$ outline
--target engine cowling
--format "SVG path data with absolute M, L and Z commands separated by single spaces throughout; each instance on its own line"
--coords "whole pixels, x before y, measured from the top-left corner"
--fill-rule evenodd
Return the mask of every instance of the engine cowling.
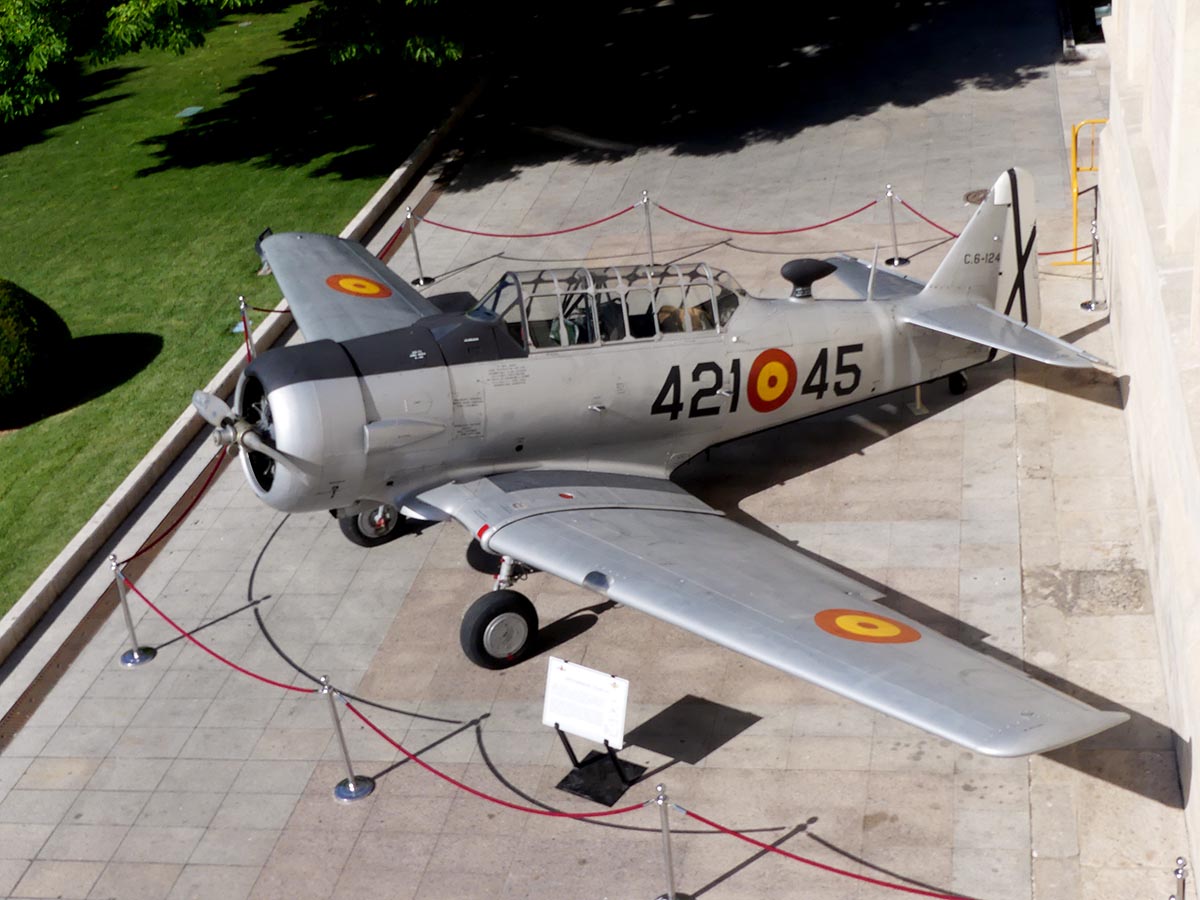
M 323 510 L 354 502 L 361 494 L 366 463 L 363 433 L 366 415 L 358 374 L 342 346 L 330 340 L 270 350 L 251 363 L 240 378 L 235 397 L 235 410 L 271 445 L 292 460 L 295 465 L 277 461 L 263 453 L 247 448 L 242 455 L 243 470 L 259 498 L 276 509 L 287 512 Z

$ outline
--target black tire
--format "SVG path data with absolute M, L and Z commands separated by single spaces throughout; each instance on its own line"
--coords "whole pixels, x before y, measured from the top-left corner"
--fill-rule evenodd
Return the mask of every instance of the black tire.
M 516 664 L 526 657 L 534 644 L 537 633 L 537 613 L 532 603 L 521 593 L 510 590 L 496 590 L 482 596 L 469 607 L 463 618 L 460 630 L 460 642 L 465 655 L 478 666 L 489 669 L 504 669 Z
M 338 519 L 339 527 L 346 538 L 356 545 L 369 548 L 376 547 L 396 539 L 408 531 L 404 526 L 407 520 L 398 510 L 391 506 L 383 506 L 384 513 L 382 523 L 377 516 L 380 506 L 363 513 Z
M 949 390 L 952 395 L 959 396 L 964 394 L 968 391 L 969 384 L 967 376 L 964 372 L 956 372 L 948 375 L 948 384 Z

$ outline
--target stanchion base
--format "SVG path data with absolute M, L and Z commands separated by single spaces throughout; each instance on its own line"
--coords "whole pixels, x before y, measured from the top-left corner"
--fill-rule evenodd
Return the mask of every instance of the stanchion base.
M 434 283 L 435 278 L 426 276 L 412 280 L 412 284 L 419 286 L 425 286 Z
M 900 257 L 896 256 L 885 260 L 886 264 L 893 267 L 898 267 L 907 265 L 911 262 L 909 258 Z
M 120 658 L 121 664 L 128 668 L 132 668 L 148 662 L 154 659 L 157 652 L 155 648 L 151 647 L 140 647 L 138 648 L 125 651 Z
M 1085 311 L 1092 312 L 1100 312 L 1107 311 L 1108 306 L 1106 301 L 1085 301 L 1080 304 L 1080 308 Z
M 348 779 L 344 779 L 335 786 L 333 793 L 336 799 L 342 802 L 350 802 L 367 796 L 375 790 L 375 780 L 367 776 L 355 776 L 353 782 Z

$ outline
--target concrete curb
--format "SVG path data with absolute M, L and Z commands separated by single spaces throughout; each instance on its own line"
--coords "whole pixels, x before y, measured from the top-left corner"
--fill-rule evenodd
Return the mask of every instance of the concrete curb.
M 190 404 L 148 453 L 0 621 L 0 663 L 8 657 L 123 523 L 206 424 Z M 458 103 L 439 127 L 430 132 L 340 233 L 341 237 L 360 241 L 415 186 L 419 172 L 448 134 L 456 127 L 483 91 L 483 82 L 479 82 Z M 223 398 L 231 394 L 246 363 L 244 348 L 239 348 L 204 389 Z M 267 314 L 266 320 L 253 331 L 252 340 L 256 353 L 271 347 L 291 324 L 286 315 Z M 276 312 L 286 309 L 286 298 L 276 308 Z

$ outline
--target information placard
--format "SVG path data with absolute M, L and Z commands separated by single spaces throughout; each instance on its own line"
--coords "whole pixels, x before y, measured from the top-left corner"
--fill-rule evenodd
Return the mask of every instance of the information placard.
M 550 727 L 558 726 L 564 732 L 599 743 L 606 741 L 616 751 L 623 747 L 629 684 L 627 680 L 559 659 L 551 656 L 549 662 L 542 723 Z

